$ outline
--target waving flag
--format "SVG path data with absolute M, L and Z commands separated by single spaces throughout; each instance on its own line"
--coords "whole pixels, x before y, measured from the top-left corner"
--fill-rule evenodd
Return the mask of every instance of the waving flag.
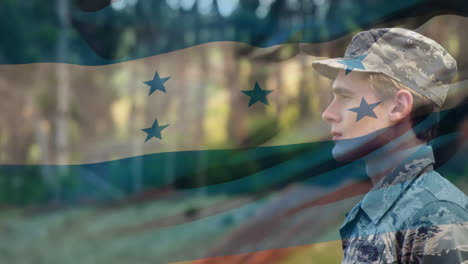
M 58 6 L 51 3 L 46 5 L 35 1 L 19 6 L 10 1 L 5 1 L 0 12 L 3 24 L 1 33 L 5 36 L 0 43 L 1 51 L 0 64 L 16 64 L 42 62 L 57 62 L 86 65 L 102 65 L 131 60 L 165 53 L 209 42 L 228 41 L 240 42 L 259 47 L 269 47 L 286 43 L 317 43 L 329 41 L 347 35 L 359 28 L 370 28 L 384 22 L 389 26 L 406 23 L 412 27 L 420 26 L 436 14 L 450 14 L 467 15 L 468 8 L 457 1 L 421 0 L 392 1 L 384 0 L 372 1 L 356 0 L 347 5 L 341 1 L 283 1 L 267 0 L 263 1 L 225 0 L 169 0 L 165 1 L 153 0 L 148 1 L 130 0 L 70 0 L 64 16 L 57 14 Z M 69 43 L 75 56 L 59 57 L 56 52 L 60 45 L 58 39 L 64 36 L 70 36 Z M 63 27 L 57 21 L 61 16 L 63 20 Z M 31 31 L 28 27 L 33 25 L 35 30 Z
M 360 200 L 370 187 L 362 162 L 340 163 L 333 159 L 329 128 L 321 119 L 321 114 L 332 98 L 329 81 L 312 70 L 311 62 L 321 57 L 341 56 L 354 33 L 364 28 L 398 25 L 411 28 L 441 43 L 457 60 L 460 71 L 441 114 L 440 136 L 432 142 L 440 172 L 466 192 L 466 105 L 465 36 L 461 30 L 466 23 L 467 6 L 445 1 L 267 1 L 176 0 L 58 1 L 52 5 L 36 1 L 24 3 L 6 0 L 0 9 L 0 30 L 4 37 L 0 42 L 0 147 L 0 204 L 3 209 L 0 219 L 0 261 L 7 263 L 41 262 L 50 263 L 270 263 L 339 262 L 342 254 L 337 230 L 345 214 Z

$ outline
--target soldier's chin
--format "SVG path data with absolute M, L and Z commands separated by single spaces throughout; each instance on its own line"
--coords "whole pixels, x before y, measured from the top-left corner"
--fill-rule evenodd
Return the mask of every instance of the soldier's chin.
M 357 160 L 362 158 L 384 145 L 388 142 L 388 138 L 385 136 L 385 132 L 389 129 L 388 128 L 384 128 L 363 136 L 354 138 L 336 140 L 332 152 L 334 159 L 340 162 L 349 162 Z

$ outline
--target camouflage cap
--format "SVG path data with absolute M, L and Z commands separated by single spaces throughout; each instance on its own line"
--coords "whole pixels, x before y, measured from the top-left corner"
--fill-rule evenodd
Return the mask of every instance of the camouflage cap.
M 448 88 L 457 70 L 457 65 L 455 59 L 441 46 L 433 40 L 413 31 L 400 28 L 379 28 L 361 32 L 354 36 L 347 48 L 344 57 L 317 61 L 312 63 L 313 67 L 326 77 L 335 79 L 340 69 L 345 70 L 345 74 L 354 71 L 376 73 L 382 73 L 411 88 L 415 93 L 425 97 L 441 107 L 447 95 Z

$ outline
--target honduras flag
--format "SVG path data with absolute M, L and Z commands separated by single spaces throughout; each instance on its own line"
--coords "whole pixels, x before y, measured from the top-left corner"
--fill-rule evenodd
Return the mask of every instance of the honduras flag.
M 468 23 L 465 17 L 468 7 L 447 1 L 411 0 L 407 1 L 245 0 L 116 0 L 112 1 L 58 0 L 46 3 L 37 0 L 25 2 L 6 0 L 0 6 L 0 101 L 0 207 L 0 261 L 7 263 L 276 263 L 339 263 L 342 255 L 338 231 L 344 216 L 371 187 L 362 162 L 340 163 L 333 159 L 330 129 L 321 119 L 321 114 L 332 99 L 329 80 L 312 70 L 311 63 L 319 57 L 340 57 L 354 33 L 373 27 L 396 26 L 409 28 L 436 40 L 459 61 L 459 73 L 441 112 L 440 135 L 430 143 L 435 151 L 438 170 L 462 190 L 467 191 L 466 144 L 466 77 L 463 26 Z

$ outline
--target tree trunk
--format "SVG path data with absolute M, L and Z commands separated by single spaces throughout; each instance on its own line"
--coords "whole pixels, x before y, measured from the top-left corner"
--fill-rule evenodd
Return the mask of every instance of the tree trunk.
M 56 162 L 60 164 L 66 164 L 69 160 L 68 137 L 69 108 L 70 100 L 70 74 L 66 64 L 58 63 L 57 66 L 57 101 L 56 124 Z M 69 4 L 68 0 L 57 0 L 57 10 L 59 19 L 60 27 L 58 38 L 57 58 L 60 63 L 65 61 L 69 54 L 69 38 L 68 31 L 70 27 L 69 18 Z

